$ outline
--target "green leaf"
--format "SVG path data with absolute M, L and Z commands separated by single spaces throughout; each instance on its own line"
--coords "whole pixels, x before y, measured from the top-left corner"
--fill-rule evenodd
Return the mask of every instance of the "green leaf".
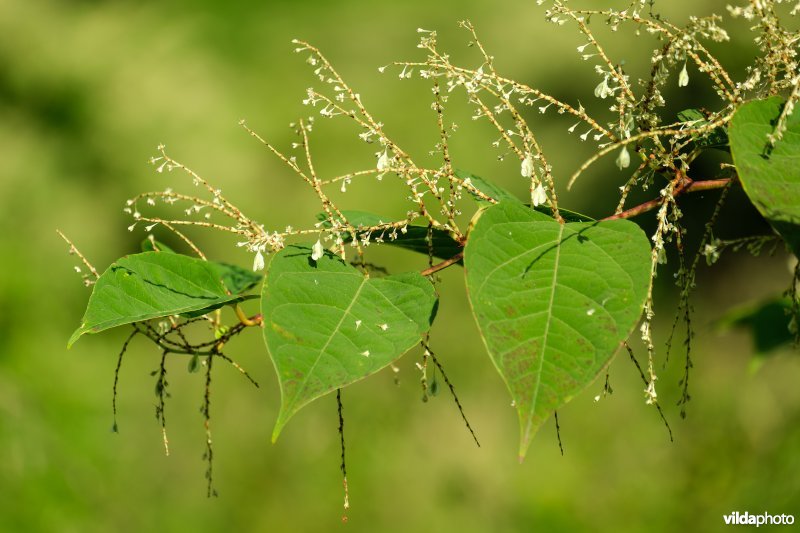
M 731 121 L 730 140 L 733 160 L 743 187 L 749 198 L 755 206 L 787 243 L 795 255 L 800 256 L 800 113 L 796 112 L 789 117 L 783 139 L 777 142 L 773 149 L 768 149 L 767 135 L 772 133 L 783 104 L 780 98 L 774 97 L 764 100 L 748 102 L 739 107 Z
M 384 243 L 427 255 L 430 250 L 426 241 L 429 229 L 425 226 L 408 225 L 405 234 L 398 230 L 396 239 L 390 239 L 391 230 L 384 232 L 383 238 Z M 450 236 L 448 232 L 438 229 L 432 229 L 432 247 L 434 256 L 444 259 L 452 257 L 462 251 L 462 246 Z M 358 227 L 365 227 L 374 226 L 385 222 L 386 220 L 375 214 L 367 212 L 354 210 L 341 211 L 351 225 Z M 331 226 L 326 214 L 322 213 L 316 215 L 326 228 Z M 350 236 L 343 236 L 346 242 L 350 241 Z M 372 236 L 378 236 L 374 232 Z
M 718 321 L 718 325 L 723 328 L 740 327 L 751 331 L 756 352 L 760 355 L 764 355 L 794 341 L 795 336 L 791 331 L 793 319 L 792 314 L 792 307 L 790 299 L 785 297 L 779 297 L 767 301 L 738 307 L 728 312 Z M 794 318 L 795 325 L 798 318 Z
M 113 264 L 102 274 L 95 284 L 81 325 L 73 334 L 67 343 L 69 347 L 84 333 L 95 333 L 120 325 L 166 316 L 200 311 L 204 313 L 224 305 L 238 302 L 246 298 L 238 295 L 231 295 L 221 280 L 220 266 L 179 254 L 156 252 L 145 252 L 124 257 Z
M 172 248 L 161 242 L 154 239 L 152 235 L 145 239 L 141 243 L 141 248 L 142 252 L 157 252 L 176 253 Z
M 483 178 L 462 170 L 456 170 L 455 175 L 460 179 L 465 180 L 469 179 L 472 185 L 484 194 L 492 198 L 498 202 L 509 201 L 521 202 L 518 198 L 510 192 L 503 188 Z M 471 193 L 476 202 L 480 205 L 487 206 L 494 204 L 474 194 L 468 189 L 464 189 Z
M 640 318 L 649 285 L 650 253 L 649 240 L 638 226 L 626 220 L 561 224 L 518 203 L 501 203 L 486 210 L 478 220 L 469 237 L 465 252 L 466 283 L 472 310 L 491 358 L 509 390 L 518 413 L 521 432 L 519 454 L 521 461 L 534 434 L 548 416 L 587 386 L 606 367 L 621 344 L 628 337 Z
M 701 148 L 716 148 L 725 151 L 729 151 L 729 143 L 728 132 L 724 126 L 719 126 L 714 129 L 702 135 L 698 134 L 693 135 L 693 141 L 695 145 Z M 709 123 L 708 117 L 699 109 L 686 109 L 677 114 L 679 121 L 683 122 L 687 128 L 696 128 L 701 127 Z
M 381 278 L 367 278 L 358 270 L 328 252 L 316 262 L 311 259 L 311 246 L 289 246 L 274 256 L 270 263 L 262 294 L 262 311 L 265 325 L 264 337 L 277 373 L 281 391 L 281 409 L 272 435 L 275 441 L 288 420 L 300 409 L 315 399 L 373 374 L 391 363 L 420 341 L 422 336 L 429 328 L 436 311 L 437 299 L 432 285 L 426 278 L 415 272 Z
M 566 222 L 594 222 L 594 219 L 588 216 L 572 211 L 563 208 L 559 208 L 559 213 Z M 552 219 L 553 217 L 553 210 L 549 207 L 541 205 L 534 208 L 535 211 L 546 215 Z
M 236 295 L 244 293 L 254 288 L 263 279 L 263 275 L 248 269 L 243 268 L 239 266 L 225 263 L 209 261 L 210 266 L 216 271 L 217 275 L 221 280 L 230 293 Z
M 680 122 L 688 123 L 687 126 L 694 126 L 698 122 L 704 121 L 705 117 L 699 109 L 691 108 L 678 112 L 677 116 Z
M 188 371 L 191 373 L 197 373 L 200 367 L 199 355 L 196 353 L 192 355 L 188 364 Z
M 469 178 L 473 186 L 485 194 L 495 199 L 498 203 L 512 201 L 518 203 L 522 203 L 516 196 L 504 189 L 482 178 L 461 170 L 456 170 L 455 175 L 463 180 Z M 577 221 L 584 222 L 592 221 L 594 219 L 576 212 L 561 208 L 560 207 L 559 212 L 564 219 L 569 222 L 573 222 Z M 552 218 L 553 212 L 551 208 L 543 205 L 533 208 L 535 211 L 546 214 Z M 474 194 L 473 197 L 478 204 L 485 207 L 495 205 Z M 530 203 L 525 205 L 530 207 Z
M 263 276 L 260 274 L 236 265 L 220 262 L 208 261 L 209 265 L 216 269 L 218 275 L 224 284 L 232 294 L 241 294 L 253 288 L 262 280 Z M 141 246 L 143 252 L 154 252 L 177 253 L 173 249 L 159 241 L 149 237 L 142 241 Z

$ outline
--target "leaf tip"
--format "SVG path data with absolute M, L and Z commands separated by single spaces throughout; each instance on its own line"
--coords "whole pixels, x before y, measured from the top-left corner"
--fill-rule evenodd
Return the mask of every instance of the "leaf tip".
M 285 424 L 284 418 L 281 415 L 276 422 L 272 433 L 271 440 L 272 444 L 275 444 Z
M 83 326 L 79 328 L 72 334 L 67 343 L 67 349 L 70 349 L 71 347 L 85 332 L 83 329 Z
M 521 465 L 524 461 L 530 444 L 530 439 L 523 436 L 520 441 L 520 445 L 518 453 L 518 460 Z
M 520 430 L 520 436 L 518 456 L 519 461 L 521 464 L 524 460 L 533 438 L 538 428 L 538 425 L 533 425 L 529 422 L 522 423 L 521 419 Z

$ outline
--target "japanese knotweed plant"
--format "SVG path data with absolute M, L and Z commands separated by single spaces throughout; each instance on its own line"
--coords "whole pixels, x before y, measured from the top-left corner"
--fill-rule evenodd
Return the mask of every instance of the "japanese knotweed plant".
M 70 346 L 83 335 L 125 325 L 132 329 L 120 352 L 117 373 L 128 345 L 134 337 L 148 338 L 162 355 L 156 376 L 157 410 L 166 449 L 167 356 L 189 355 L 191 372 L 205 367 L 206 392 L 202 411 L 206 421 L 209 495 L 211 487 L 210 388 L 213 361 L 226 361 L 243 372 L 228 354 L 229 341 L 249 328 L 260 330 L 277 373 L 281 402 L 272 440 L 303 406 L 334 391 L 337 396 L 346 492 L 341 389 L 390 366 L 414 346 L 421 346 L 420 372 L 424 399 L 439 385 L 428 377 L 430 361 L 442 373 L 428 334 L 438 306 L 437 273 L 446 268 L 462 268 L 469 301 L 489 357 L 506 384 L 520 421 L 519 459 L 523 458 L 534 435 L 546 419 L 603 373 L 621 347 L 629 353 L 643 380 L 645 401 L 658 408 L 656 348 L 651 334 L 654 315 L 653 281 L 672 246 L 679 261 L 676 278 L 680 297 L 673 330 L 682 319 L 687 326 L 681 416 L 689 399 L 692 306 L 690 300 L 700 260 L 713 264 L 724 250 L 784 246 L 796 257 L 800 248 L 800 117 L 792 112 L 800 94 L 797 54 L 800 32 L 789 30 L 783 21 L 800 10 L 781 0 L 753 0 L 743 7 L 728 7 L 728 15 L 749 20 L 759 54 L 738 81 L 705 46 L 729 40 L 720 16 L 693 18 L 680 27 L 655 14 L 652 0 L 634 0 L 623 10 L 577 9 L 557 0 L 544 12 L 548 21 L 577 29 L 577 51 L 598 76 L 592 97 L 608 102 L 608 113 L 593 116 L 579 103 L 570 103 L 501 73 L 470 22 L 460 22 L 477 54 L 473 65 L 458 65 L 438 47 L 436 32 L 419 29 L 420 59 L 396 62 L 378 70 L 396 69 L 401 79 L 417 76 L 430 83 L 439 163 L 426 167 L 389 136 L 388 130 L 315 45 L 295 40 L 296 52 L 304 54 L 321 87 L 308 89 L 303 103 L 324 117 L 350 121 L 367 148 L 363 156 L 354 155 L 354 171 L 330 177 L 316 171 L 310 139 L 316 121 L 310 117 L 293 124 L 298 138 L 290 153 L 270 144 L 242 121 L 240 125 L 306 183 L 322 209 L 317 219 L 302 228 L 268 229 L 242 211 L 217 188 L 160 147 L 152 162 L 157 172 L 179 171 L 202 192 L 189 194 L 168 189 L 134 195 L 123 209 L 133 217 L 129 231 L 146 230 L 142 252 L 121 257 L 101 274 L 67 241 L 89 272 L 83 278 L 92 291 L 84 318 L 68 342 Z M 523 201 L 490 181 L 460 169 L 451 156 L 449 139 L 457 126 L 446 121 L 446 108 L 452 98 L 463 98 L 474 110 L 473 119 L 494 131 L 500 156 L 516 158 L 530 195 Z M 557 182 L 571 187 L 588 168 L 604 157 L 614 158 L 621 172 L 606 178 L 620 193 L 618 202 L 598 221 L 566 209 L 555 191 Z M 527 117 L 532 109 L 572 116 L 575 142 L 596 144 L 595 154 L 568 174 L 553 169 Z M 408 211 L 395 220 L 369 211 L 343 209 L 330 192 L 344 192 L 356 180 L 369 180 L 376 189 L 393 180 L 405 185 Z M 608 53 L 592 29 L 599 23 L 655 42 L 648 77 L 634 81 Z M 775 231 L 764 236 L 716 236 L 714 225 L 732 187 L 740 187 Z M 253 255 L 252 269 L 210 260 L 184 232 L 186 226 L 226 232 Z M 687 250 L 680 197 L 716 188 L 720 194 L 706 196 L 714 205 L 696 250 Z M 690 109 L 665 117 L 665 86 L 695 87 L 708 84 L 718 97 L 713 108 Z M 396 246 L 421 253 L 419 270 L 391 274 L 367 261 L 370 246 Z M 783 334 L 796 336 L 800 304 L 797 267 L 785 294 L 779 297 Z M 695 176 L 692 163 L 709 149 L 730 155 L 715 176 Z M 154 231 L 173 232 L 192 253 L 178 254 L 154 238 Z M 149 214 L 157 204 L 180 205 L 184 214 L 173 217 Z M 647 351 L 641 367 L 626 341 L 639 335 Z M 629 192 L 655 190 L 650 201 L 628 207 Z M 261 313 L 247 317 L 238 304 L 260 297 Z M 655 213 L 655 228 L 649 236 L 633 220 Z M 224 307 L 233 308 L 236 320 L 227 324 Z

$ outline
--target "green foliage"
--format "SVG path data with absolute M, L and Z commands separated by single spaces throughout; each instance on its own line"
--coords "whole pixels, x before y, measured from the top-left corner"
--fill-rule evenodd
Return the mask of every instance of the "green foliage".
M 229 293 L 235 295 L 239 295 L 254 289 L 263 278 L 261 274 L 252 271 L 230 263 L 208 261 L 209 265 L 214 269 Z
M 456 170 L 455 175 L 462 180 L 468 180 L 478 192 L 498 202 L 509 201 L 520 202 L 512 193 L 488 180 L 463 170 Z M 473 198 L 479 205 L 484 206 L 492 205 L 492 202 L 477 194 L 470 189 L 468 189 Z
M 638 226 L 626 220 L 603 222 L 562 224 L 516 203 L 501 203 L 486 210 L 478 220 L 465 251 L 466 281 L 474 314 L 490 356 L 509 389 L 518 413 L 520 426 L 520 459 L 524 456 L 534 434 L 547 417 L 588 385 L 607 365 L 639 320 L 650 281 L 648 265 L 650 250 L 647 238 Z
M 123 257 L 110 266 L 100 277 L 95 285 L 80 327 L 74 332 L 68 342 L 69 347 L 83 334 L 98 332 L 121 325 L 179 314 L 194 313 L 204 314 L 222 306 L 239 302 L 247 298 L 241 295 L 242 289 L 253 283 L 242 282 L 241 268 L 211 263 L 179 254 L 156 252 L 144 252 Z M 223 279 L 232 284 L 227 287 Z
M 281 390 L 281 407 L 273 434 L 274 442 L 288 420 L 302 407 L 317 398 L 371 375 L 390 364 L 419 342 L 435 317 L 437 299 L 431 283 L 415 272 L 381 278 L 368 278 L 359 270 L 328 252 L 314 261 L 311 247 L 292 245 L 278 253 L 271 261 L 262 296 L 262 310 L 265 324 L 264 338 L 276 369 Z
M 725 151 L 729 151 L 729 141 L 726 128 L 722 126 L 718 126 L 703 134 L 693 135 L 693 145 L 698 149 L 714 148 Z M 700 109 L 688 109 L 678 113 L 678 119 L 682 122 L 685 127 L 694 128 L 701 128 L 710 124 L 707 116 Z
M 438 228 L 429 229 L 423 226 L 407 225 L 402 232 L 394 228 L 375 231 L 369 228 L 380 227 L 387 219 L 369 212 L 353 210 L 342 210 L 342 214 L 353 227 L 365 229 L 359 236 L 369 239 L 375 234 L 381 241 L 394 246 L 427 255 L 430 251 L 432 256 L 444 259 L 451 257 L 461 251 L 462 247 L 448 232 Z M 316 217 L 322 222 L 323 226 L 330 229 L 331 225 L 325 214 L 320 214 Z M 353 238 L 350 234 L 343 239 L 348 243 Z M 429 234 L 432 241 L 428 244 Z
M 221 262 L 210 261 L 206 263 L 214 269 L 228 291 L 232 294 L 240 294 L 248 291 L 255 287 L 262 279 L 263 276 L 250 270 L 245 269 L 237 265 Z M 178 253 L 167 245 L 152 238 L 148 238 L 143 240 L 141 244 L 142 252 L 155 252 Z
M 141 242 L 141 252 L 158 252 L 175 253 L 175 251 L 167 245 L 161 242 L 156 240 L 151 236 L 145 239 Z
M 793 342 L 795 338 L 791 331 L 793 310 L 791 302 L 788 298 L 782 297 L 732 309 L 719 320 L 718 325 L 723 328 L 737 327 L 750 331 L 753 339 L 754 348 L 759 355 L 765 355 Z
M 462 180 L 469 179 L 469 182 L 479 191 L 483 194 L 491 198 L 496 202 L 504 202 L 521 203 L 519 199 L 510 192 L 490 181 L 483 178 L 462 170 L 458 170 L 454 173 Z M 558 211 L 565 221 L 570 222 L 585 222 L 592 221 L 592 218 L 584 215 L 561 207 Z M 485 199 L 470 190 L 470 194 L 480 207 L 488 207 L 495 204 L 493 202 Z M 533 208 L 537 212 L 545 214 L 549 217 L 553 217 L 553 208 L 544 205 L 540 205 Z
M 129 342 L 138 334 L 150 338 L 160 348 L 157 415 L 166 439 L 167 355 L 190 354 L 189 371 L 207 370 L 204 403 L 209 489 L 211 484 L 210 388 L 212 362 L 219 358 L 244 371 L 224 351 L 228 342 L 248 327 L 260 326 L 277 374 L 282 402 L 272 434 L 274 442 L 290 419 L 307 404 L 336 390 L 347 508 L 342 405 L 339 390 L 390 365 L 418 343 L 424 351 L 418 367 L 425 399 L 438 393 L 437 371 L 455 398 L 455 390 L 429 345 L 429 330 L 438 306 L 437 272 L 456 264 L 465 265 L 466 291 L 488 354 L 506 384 L 520 420 L 519 457 L 523 459 L 536 432 L 550 415 L 587 387 L 625 344 L 645 386 L 645 398 L 666 421 L 656 393 L 657 353 L 651 330 L 655 313 L 653 282 L 663 265 L 677 255 L 678 317 L 687 327 L 680 401 L 682 410 L 688 399 L 693 310 L 690 300 L 701 256 L 715 262 L 728 241 L 714 237 L 714 227 L 730 188 L 741 181 L 748 196 L 797 254 L 800 243 L 800 178 L 793 160 L 798 155 L 798 118 L 788 112 L 800 97 L 792 70 L 796 37 L 760 34 L 755 41 L 775 49 L 748 69 L 750 79 L 737 82 L 699 41 L 728 39 L 715 17 L 697 19 L 680 29 L 651 10 L 577 10 L 555 1 L 546 16 L 552 23 L 576 22 L 584 43 L 576 47 L 600 78 L 593 95 L 611 105 L 574 104 L 501 75 L 470 22 L 460 23 L 482 57 L 478 67 L 455 65 L 451 55 L 440 50 L 436 31 L 418 29 L 423 60 L 394 62 L 404 80 L 415 74 L 431 83 L 438 139 L 429 155 L 441 155 L 440 164 L 419 167 L 420 158 L 400 146 L 321 52 L 309 42 L 294 40 L 324 88 L 308 88 L 304 102 L 326 118 L 341 117 L 355 121 L 359 139 L 371 146 L 366 165 L 338 176 L 322 175 L 326 165 L 315 165 L 310 136 L 318 129 L 312 117 L 293 122 L 295 152 L 283 153 L 242 122 L 244 130 L 261 142 L 311 188 L 322 212 L 312 227 L 268 229 L 223 196 L 222 191 L 167 154 L 163 144 L 151 161 L 157 172 L 176 170 L 189 176 L 198 193 L 187 194 L 167 189 L 141 193 L 128 201 L 125 210 L 135 219 L 129 229 L 171 229 L 200 256 L 204 255 L 182 230 L 185 226 L 217 230 L 236 236 L 238 246 L 254 254 L 253 271 L 262 271 L 271 256 L 261 296 L 261 313 L 250 317 L 236 305 L 237 324 L 224 326 L 218 307 L 240 302 L 263 276 L 232 264 L 209 262 L 180 255 L 151 238 L 143 244 L 144 253 L 120 259 L 97 280 L 82 324 L 70 340 L 70 345 L 83 334 L 133 322 L 134 331 L 122 347 L 117 371 Z M 445 119 L 445 110 L 461 90 L 477 118 L 491 127 L 498 160 L 514 159 L 514 173 L 525 178 L 531 200 L 522 201 L 491 181 L 456 169 L 449 141 L 458 124 Z M 534 106 L 544 115 L 550 108 L 576 122 L 566 130 L 596 149 L 568 179 L 555 169 L 527 118 Z M 560 206 L 559 191 L 611 153 L 620 172 L 608 177 L 620 199 L 599 222 Z M 649 77 L 634 81 L 622 62 L 609 58 L 590 25 L 593 14 L 612 26 L 632 25 L 657 39 Z M 404 188 L 405 214 L 389 221 L 368 211 L 342 210 L 336 205 L 353 180 L 373 177 L 375 187 L 387 176 Z M 682 64 L 677 87 L 689 85 L 689 68 L 703 72 L 721 102 L 714 111 L 692 109 L 662 114 L 671 73 Z M 696 250 L 687 235 L 680 195 L 721 189 Z M 413 271 L 396 274 L 368 262 L 368 244 L 407 249 L 427 256 Z M 719 176 L 698 177 L 694 160 L 708 148 L 732 152 L 738 181 L 727 166 Z M 648 363 L 641 365 L 627 343 L 639 322 Z M 211 326 L 212 340 L 191 344 L 186 333 L 198 322 Z M 185 216 L 170 218 L 151 208 L 181 202 Z M 772 20 L 773 14 L 753 5 L 738 14 Z M 649 237 L 630 219 L 650 212 L 655 216 L 642 225 L 654 229 Z M 786 305 L 797 315 L 797 268 Z M 171 328 L 163 334 L 146 321 L 171 316 Z M 625 206 L 635 188 L 651 198 L 633 207 Z M 780 99 L 742 101 L 785 92 L 791 94 L 784 109 Z M 756 323 L 776 322 L 774 308 Z M 295 244 L 311 235 L 318 239 L 313 245 Z M 97 272 L 69 242 L 93 276 Z M 429 381 L 429 360 L 435 364 Z
M 800 158 L 800 115 L 796 112 L 789 116 L 783 137 L 772 146 L 769 139 L 775 130 L 783 108 L 783 98 L 773 97 L 768 99 L 748 102 L 739 107 L 732 120 L 730 130 L 730 143 L 734 163 L 745 191 L 755 206 L 785 240 L 796 256 L 800 254 Z

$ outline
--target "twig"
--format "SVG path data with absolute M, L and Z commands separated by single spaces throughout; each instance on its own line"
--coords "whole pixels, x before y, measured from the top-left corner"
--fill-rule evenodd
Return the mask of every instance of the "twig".
M 634 355 L 632 350 L 629 345 L 625 341 L 624 346 L 628 352 L 631 360 L 635 365 L 645 385 L 649 385 L 649 380 L 645 375 L 640 365 Z M 658 413 L 666 428 L 668 430 L 670 442 L 673 442 L 673 436 L 671 428 L 663 412 L 659 403 L 655 399 L 652 403 L 656 406 Z
M 119 376 L 122 363 L 123 357 L 127 350 L 130 343 L 135 336 L 141 332 L 138 328 L 134 328 L 134 331 L 129 336 L 124 343 L 119 354 L 114 374 L 114 378 L 112 400 L 113 424 L 112 429 L 113 433 L 118 433 L 117 414 L 117 409 L 116 404 Z
M 561 437 L 559 420 L 557 411 L 554 411 L 554 415 L 556 430 L 557 439 L 561 455 L 564 456 L 564 450 Z
M 688 177 L 684 179 L 684 185 L 674 189 L 673 198 L 683 194 L 725 188 L 730 183 L 738 180 L 735 178 L 729 178 L 712 180 L 692 181 Z M 619 213 L 600 219 L 603 221 L 631 218 L 650 211 L 660 206 L 664 200 L 663 198 L 657 198 L 638 205 Z
M 462 251 L 453 256 L 448 259 L 436 264 L 429 267 L 430 268 L 425 269 L 420 272 L 422 276 L 429 276 L 454 264 L 461 260 L 463 258 L 464 252 Z
M 57 229 L 56 231 L 61 238 L 70 246 L 69 253 L 77 255 L 85 266 L 89 269 L 96 279 L 100 277 L 99 273 L 97 271 L 94 267 L 77 248 L 70 239 L 66 237 L 64 233 Z
M 473 439 L 477 446 L 480 447 L 480 444 L 475 433 L 468 420 L 461 404 L 458 398 L 454 387 L 448 378 L 443 367 L 430 348 L 430 347 L 423 343 L 423 346 L 429 354 L 431 359 L 439 370 L 443 378 L 449 389 L 463 420 Z
M 342 519 L 343 523 L 348 521 L 347 512 L 350 506 L 349 501 L 349 495 L 346 470 L 345 451 L 344 425 L 343 410 L 343 406 L 341 398 L 341 389 L 337 389 L 337 396 L 336 394 L 338 418 L 339 423 L 338 430 L 340 436 L 341 456 L 341 463 L 340 468 L 342 472 L 343 476 L 344 504 L 343 503 L 344 512 Z

